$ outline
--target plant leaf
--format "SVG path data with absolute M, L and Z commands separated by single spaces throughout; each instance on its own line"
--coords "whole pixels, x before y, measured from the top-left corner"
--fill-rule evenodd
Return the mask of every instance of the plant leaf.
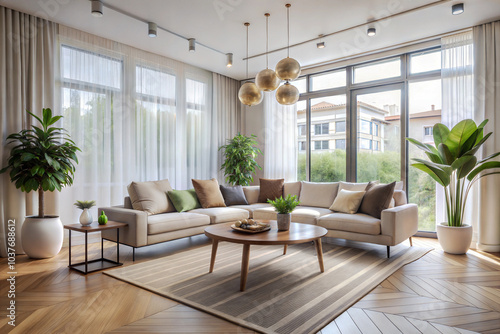
M 500 155 L 500 152 L 496 152 L 498 153 L 495 153 L 479 161 L 478 163 L 482 163 L 494 158 Z
M 475 176 L 479 173 L 484 170 L 496 168 L 500 168 L 500 162 L 496 161 L 489 161 L 491 162 L 486 162 L 480 165 L 470 172 L 470 173 L 467 177 L 468 181 L 472 181 Z
M 449 185 L 450 181 L 449 175 L 442 171 L 443 170 L 431 168 L 426 165 L 422 163 L 416 163 L 411 165 L 412 166 L 416 168 L 421 170 L 430 176 L 437 182 L 441 185 L 445 187 L 445 186 Z
M 434 125 L 433 130 L 433 136 L 435 145 L 437 148 L 440 144 L 445 143 L 446 139 L 447 139 L 450 132 L 450 131 L 447 126 L 441 123 L 438 123 Z
M 445 142 L 448 147 L 454 158 L 458 158 L 460 154 L 462 148 L 465 143 L 469 138 L 477 129 L 477 127 L 474 121 L 470 119 L 466 119 L 461 121 L 452 128 Z
M 444 164 L 451 165 L 453 161 L 453 157 L 447 145 L 443 144 L 439 144 L 438 148 L 439 154 Z

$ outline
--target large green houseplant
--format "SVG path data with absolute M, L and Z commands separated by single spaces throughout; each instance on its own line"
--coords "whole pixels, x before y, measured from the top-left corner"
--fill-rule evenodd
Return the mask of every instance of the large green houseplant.
M 454 254 L 464 253 L 468 250 L 472 236 L 472 227 L 464 222 L 464 213 L 468 195 L 474 183 L 486 176 L 500 173 L 496 168 L 500 168 L 500 161 L 490 161 L 500 155 L 500 151 L 480 160 L 475 156 L 479 149 L 493 133 L 483 134 L 487 119 L 477 126 L 473 120 L 467 119 L 455 125 L 451 130 L 443 124 L 439 123 L 435 124 L 433 128 L 434 145 L 422 143 L 415 139 L 407 138 L 408 141 L 424 151 L 429 160 L 419 159 L 414 159 L 412 166 L 428 174 L 439 184 L 444 187 L 446 205 L 447 223 L 437 224 L 438 238 L 444 250 Z
M 44 192 L 49 191 L 61 190 L 63 186 L 72 185 L 75 169 L 74 162 L 78 163 L 76 152 L 80 150 L 71 139 L 65 129 L 53 126 L 63 116 L 53 116 L 50 108 L 43 108 L 42 119 L 28 111 L 26 112 L 40 123 L 41 127 L 33 125 L 31 129 L 25 130 L 7 136 L 8 144 L 16 144 L 11 150 L 7 166 L 0 170 L 0 174 L 10 170 L 10 178 L 17 188 L 24 192 L 38 191 L 38 216 L 26 217 L 21 233 L 22 246 L 25 252 L 32 258 L 44 258 L 56 255 L 62 247 L 63 233 L 62 224 L 59 217 L 45 216 Z
M 257 146 L 256 135 L 246 136 L 239 133 L 234 138 L 228 139 L 227 144 L 220 147 L 219 150 L 224 150 L 224 162 L 221 167 L 224 172 L 227 182 L 233 185 L 240 185 L 245 186 L 250 184 L 253 180 L 253 173 L 255 173 L 257 169 L 262 169 L 255 160 L 258 155 L 263 153 Z

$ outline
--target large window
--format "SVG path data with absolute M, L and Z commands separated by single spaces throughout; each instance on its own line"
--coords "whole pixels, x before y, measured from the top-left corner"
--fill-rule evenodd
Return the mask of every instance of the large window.
M 317 135 L 328 135 L 329 133 L 329 123 L 327 122 L 325 123 L 315 124 L 314 127 L 314 134 Z
M 341 132 L 345 132 L 346 130 L 346 121 L 336 121 L 335 124 L 335 132 L 339 133 Z

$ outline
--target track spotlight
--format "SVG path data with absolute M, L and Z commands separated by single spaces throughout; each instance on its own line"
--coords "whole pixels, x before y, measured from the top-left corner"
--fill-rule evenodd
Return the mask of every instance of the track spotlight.
M 368 28 L 367 33 L 367 35 L 371 37 L 376 35 L 376 29 L 374 28 Z
M 189 51 L 191 52 L 195 52 L 195 40 L 194 38 L 190 38 L 188 39 L 189 45 Z
M 321 42 L 317 43 L 317 48 L 320 49 L 325 48 L 325 42 Z
M 232 53 L 228 53 L 226 54 L 227 60 L 226 65 L 228 68 L 232 67 L 233 63 L 233 55 Z
M 101 1 L 99 0 L 92 0 L 91 3 L 91 14 L 95 17 L 102 17 L 103 15 L 103 5 Z
M 459 3 L 452 6 L 452 14 L 455 15 L 459 15 L 463 13 L 464 11 L 464 5 L 463 3 Z
M 151 37 L 156 37 L 157 35 L 157 24 L 152 22 L 148 22 L 148 36 Z

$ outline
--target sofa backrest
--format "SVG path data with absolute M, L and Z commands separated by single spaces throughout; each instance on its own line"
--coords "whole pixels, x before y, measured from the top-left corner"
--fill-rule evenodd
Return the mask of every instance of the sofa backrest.
M 124 199 L 124 208 L 129 209 L 133 209 L 132 203 L 130 197 L 128 196 L 127 195 Z

